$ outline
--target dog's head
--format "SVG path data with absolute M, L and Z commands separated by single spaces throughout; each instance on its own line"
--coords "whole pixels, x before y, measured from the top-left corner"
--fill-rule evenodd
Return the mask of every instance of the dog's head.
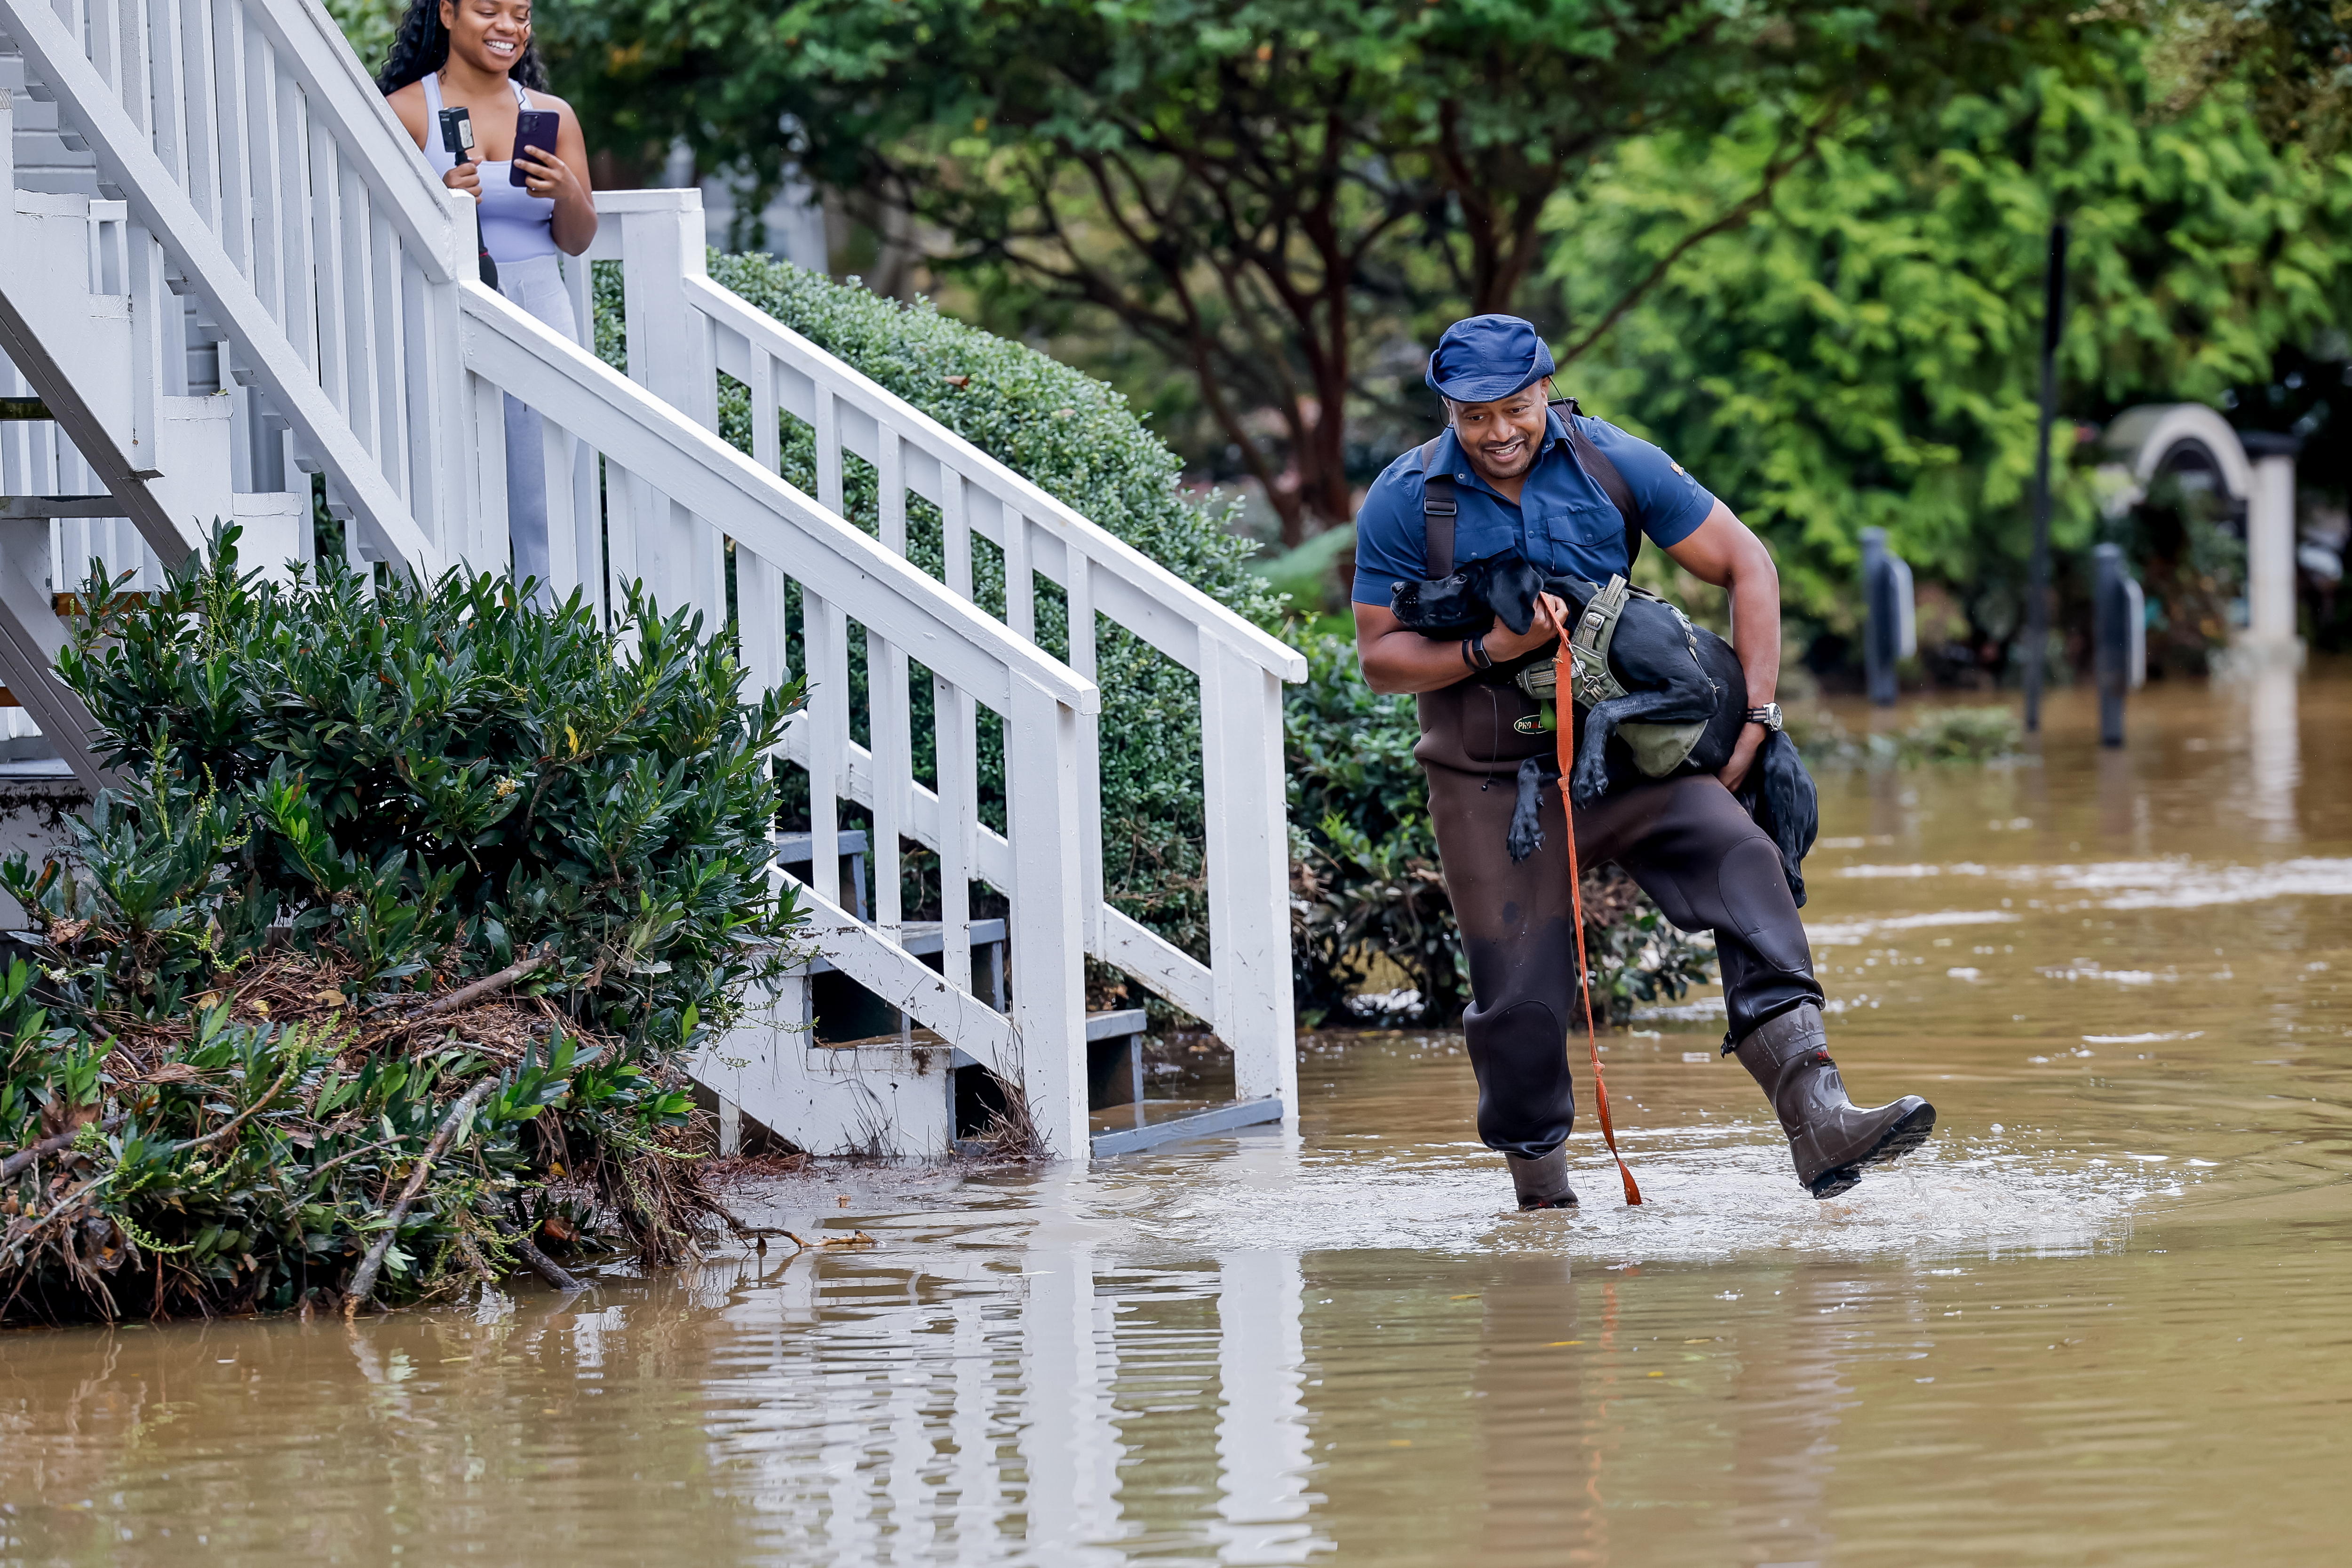
M 1497 617 L 1516 634 L 1524 634 L 1532 623 L 1534 601 L 1544 583 L 1534 568 L 1515 552 L 1472 563 L 1445 579 L 1392 584 L 1391 606 L 1401 624 L 1433 639 L 1449 640 L 1477 635 L 1490 629 Z

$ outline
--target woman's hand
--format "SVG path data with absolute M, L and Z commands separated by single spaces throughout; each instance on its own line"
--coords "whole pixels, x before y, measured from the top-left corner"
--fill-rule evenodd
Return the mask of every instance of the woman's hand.
M 530 195 L 561 202 L 580 197 L 579 184 L 572 170 L 563 160 L 544 149 L 535 146 L 526 146 L 515 162 L 523 171 L 526 188 Z
M 470 161 L 456 164 L 442 175 L 442 183 L 449 188 L 463 191 L 479 200 L 481 195 L 478 164 Z

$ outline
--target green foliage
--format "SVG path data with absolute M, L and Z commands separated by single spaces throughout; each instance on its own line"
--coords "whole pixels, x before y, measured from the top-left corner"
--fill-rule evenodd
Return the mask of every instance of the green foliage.
M 1930 97 L 1948 81 L 1995 79 L 2074 35 L 2063 8 L 2030 0 L 1790 0 L 1765 9 L 1718 0 L 1508 0 L 1454 6 L 1407 0 L 796 0 L 780 8 L 736 0 L 562 0 L 547 7 L 546 39 L 559 80 L 591 117 L 592 144 L 693 147 L 702 164 L 772 190 L 788 159 L 826 184 L 896 202 L 1026 331 L 1042 310 L 1105 318 L 1194 384 L 1223 444 L 1264 482 L 1294 544 L 1305 513 L 1340 522 L 1349 515 L 1348 420 L 1363 411 L 1368 375 L 1385 395 L 1412 395 L 1413 350 L 1444 317 L 1513 307 L 1540 261 L 1539 215 L 1612 142 L 1646 124 L 1713 126 L 1741 107 L 1834 97 L 1860 79 Z
M 675 1171 L 691 1102 L 677 1068 L 687 1051 L 737 1014 L 744 987 L 786 963 L 797 913 L 767 880 L 776 795 L 764 759 L 800 700 L 796 689 L 740 701 L 741 675 L 724 644 L 637 604 L 611 632 L 576 600 L 550 614 L 520 604 L 511 583 L 454 573 L 431 584 L 369 584 L 334 565 L 286 587 L 237 573 L 233 528 L 154 595 L 116 595 L 95 575 L 58 669 L 88 705 L 123 786 L 102 794 L 70 852 L 37 867 L 16 855 L 0 879 L 42 930 L 38 973 L 17 963 L 0 994 L 0 1144 L 14 1150 L 96 1116 L 79 1142 L 0 1181 L 0 1311 L 112 1315 L 126 1288 L 152 1312 L 285 1306 L 339 1288 L 388 1217 L 386 1204 L 458 1095 L 488 1075 L 497 1082 L 403 1223 L 385 1291 L 397 1299 L 505 1266 L 511 1231 L 624 1236 L 655 1260 L 677 1254 L 698 1206 L 692 1181 Z M 419 1005 L 523 960 L 539 965 L 497 995 L 429 1018 Z
M 910 308 L 761 256 L 710 256 L 714 279 L 928 414 L 1219 602 L 1261 625 L 1273 621 L 1280 601 L 1243 565 L 1254 546 L 1225 529 L 1229 502 L 1190 500 L 1179 487 L 1180 461 L 1105 384 L 1024 346 L 963 325 L 922 304 Z M 1097 620 L 1097 679 L 1104 692 L 1100 745 L 1106 895 L 1130 914 L 1199 954 L 1207 952 L 1197 679 L 1114 623 Z M 604 268 L 597 277 L 597 351 L 625 370 L 625 350 L 618 269 Z M 908 557 L 924 571 L 945 577 L 943 533 L 936 509 L 917 499 L 908 507 Z M 870 467 L 852 458 L 845 478 L 845 512 L 859 527 L 879 533 L 877 479 Z M 783 420 L 782 471 L 788 482 L 815 491 L 814 432 L 788 416 Z M 1067 604 L 1059 587 L 1040 578 L 1036 600 L 1037 638 L 1051 653 L 1067 657 Z M 975 538 L 972 582 L 976 602 L 992 615 L 1004 614 L 1003 553 Z M 918 669 L 910 693 L 918 775 L 934 780 L 930 680 Z M 1002 823 L 1002 752 L 993 719 L 984 719 L 982 749 L 983 812 Z M 742 450 L 753 447 L 748 394 L 728 382 L 720 398 L 721 432 Z M 853 639 L 852 710 L 863 715 L 866 677 L 862 639 Z M 908 908 L 923 909 L 937 894 L 910 887 Z
M 2233 383 L 2267 380 L 2273 353 L 2343 317 L 2352 286 L 2339 237 L 2352 214 L 2352 166 L 2266 145 L 2235 89 L 2217 89 L 2175 118 L 2155 111 L 2134 42 L 2082 55 L 2076 78 L 2040 69 L 1999 90 L 1953 97 L 1927 118 L 1874 108 L 1848 121 L 1743 233 L 1702 241 L 1567 379 L 1595 408 L 1659 441 L 1773 542 L 1790 610 L 1838 633 L 1853 629 L 1860 530 L 1876 524 L 1921 575 L 1956 584 L 1978 634 L 1998 644 L 2014 632 L 2029 540 L 2042 286 L 2050 222 L 2063 216 L 2073 230 L 2069 310 L 2061 350 L 2062 408 L 2095 418 L 2132 403 L 2220 398 Z M 1669 133 L 1623 143 L 1602 177 L 1557 210 L 1552 273 L 1572 300 L 1595 305 L 1672 256 L 1698 219 L 1754 180 L 1785 127 L 1761 111 L 1719 137 Z M 2074 433 L 2062 424 L 2054 538 L 2063 561 L 2095 542 L 2100 514 L 2088 472 L 2065 468 Z

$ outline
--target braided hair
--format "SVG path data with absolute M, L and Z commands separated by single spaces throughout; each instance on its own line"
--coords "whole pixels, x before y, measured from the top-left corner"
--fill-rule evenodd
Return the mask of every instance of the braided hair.
M 439 16 L 442 0 L 410 0 L 376 80 L 379 90 L 386 95 L 440 69 L 446 63 L 450 37 Z M 544 64 L 537 49 L 535 33 L 509 71 L 510 79 L 529 89 L 546 90 L 548 84 Z

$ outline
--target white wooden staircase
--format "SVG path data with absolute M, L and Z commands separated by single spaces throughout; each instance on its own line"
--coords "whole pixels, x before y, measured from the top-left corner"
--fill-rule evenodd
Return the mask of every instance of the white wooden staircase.
M 315 0 L 4 0 L 0 7 L 0 679 L 85 784 L 104 782 L 83 741 L 88 716 L 48 671 L 61 637 L 53 595 L 80 580 L 91 555 L 149 579 L 200 545 L 215 517 L 243 522 L 248 559 L 306 557 L 314 474 L 355 558 L 418 572 L 507 566 L 506 465 L 542 464 L 549 482 L 552 585 L 605 605 L 626 582 L 725 623 L 730 551 L 745 661 L 761 683 L 786 677 L 787 584 L 796 587 L 812 700 L 782 759 L 807 774 L 812 827 L 798 853 L 822 961 L 905 1016 L 899 1038 L 838 1047 L 816 1042 L 806 970 L 697 1064 L 730 1128 L 745 1114 L 805 1147 L 938 1154 L 957 1137 L 956 1075 L 986 1070 L 1018 1087 L 1046 1145 L 1065 1156 L 1142 1147 L 1162 1137 L 1295 1117 L 1279 683 L 1305 676 L 1303 659 L 912 407 L 709 279 L 698 192 L 603 193 L 597 246 L 566 270 L 586 322 L 589 258 L 619 261 L 626 297 L 629 377 L 551 331 L 476 280 L 471 200 L 437 184 Z M 1205 963 L 1139 925 L 1104 900 L 1094 652 L 1100 621 L 1125 626 L 1200 679 L 1211 932 Z M 1109 963 L 1210 1026 L 1234 1053 L 1234 1101 L 1100 1135 L 1089 1123 L 1085 959 Z M 918 932 L 899 903 L 900 858 L 909 842 L 939 856 L 943 909 Z M 977 716 L 1002 717 L 1007 807 L 1001 834 L 980 812 Z M 872 908 L 852 908 L 838 879 L 845 804 L 866 814 Z M 747 458 L 716 435 L 719 374 L 750 387 L 758 449 Z M 820 457 L 814 497 L 779 478 L 780 417 L 811 426 Z M 842 517 L 844 465 L 871 463 L 882 491 L 878 540 Z M 906 559 L 912 499 L 939 509 L 947 549 L 943 580 Z M 1038 580 L 1059 584 L 1072 607 L 1066 661 L 1036 644 Z M 930 676 L 937 774 L 916 776 L 908 677 Z M 973 542 L 1002 552 L 1010 589 L 1002 619 L 972 602 Z M 501 407 L 510 392 L 544 416 L 541 450 L 507 451 Z M 972 983 L 975 931 L 1006 961 L 1008 995 Z M 863 637 L 872 695 L 852 725 L 849 649 Z M 1003 897 L 1003 921 L 974 921 L 974 889 Z

